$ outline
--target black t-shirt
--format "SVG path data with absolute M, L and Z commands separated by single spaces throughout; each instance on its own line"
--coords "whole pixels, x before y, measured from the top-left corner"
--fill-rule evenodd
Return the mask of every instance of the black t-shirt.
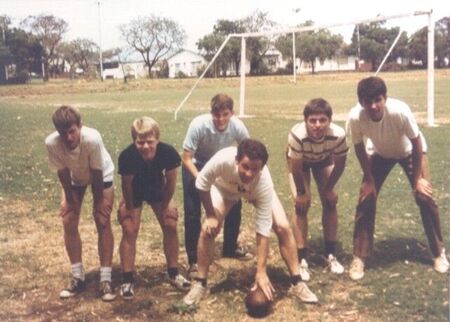
M 161 142 L 159 142 L 156 149 L 156 153 L 154 159 L 146 162 L 139 153 L 135 145 L 133 144 L 129 145 L 119 156 L 119 169 L 118 171 L 120 175 L 134 175 L 133 182 L 133 194 L 147 200 L 149 195 L 160 194 L 161 191 L 165 184 L 164 172 L 179 167 L 181 163 L 181 159 L 178 153 L 171 145 Z

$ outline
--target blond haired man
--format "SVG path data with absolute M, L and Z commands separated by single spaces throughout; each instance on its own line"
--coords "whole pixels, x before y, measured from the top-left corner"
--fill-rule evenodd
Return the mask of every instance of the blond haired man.
M 142 209 L 144 201 L 150 205 L 156 216 L 163 232 L 163 246 L 166 259 L 169 282 L 178 289 L 188 289 L 190 284 L 178 271 L 179 242 L 177 232 L 178 213 L 173 197 L 175 189 L 177 176 L 177 170 L 181 163 L 180 157 L 177 151 L 170 145 L 160 141 L 160 131 L 158 123 L 150 117 L 141 117 L 134 121 L 131 128 L 131 133 L 133 141 L 119 156 L 119 171 L 122 181 L 122 199 L 119 206 L 118 217 L 123 233 L 119 251 L 121 260 L 122 282 L 120 293 L 124 299 L 132 299 L 134 295 L 134 281 L 136 246 L 136 241 L 140 226 Z

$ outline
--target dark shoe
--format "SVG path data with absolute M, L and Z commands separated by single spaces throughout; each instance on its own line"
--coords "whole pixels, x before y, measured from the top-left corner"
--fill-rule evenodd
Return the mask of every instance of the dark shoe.
M 74 296 L 78 294 L 84 290 L 86 286 L 85 281 L 82 280 L 74 277 L 72 277 L 67 288 L 60 292 L 60 298 L 62 299 L 66 299 Z
M 231 253 L 225 252 L 223 253 L 223 257 L 228 258 L 232 258 L 243 261 L 248 261 L 253 259 L 255 257 L 245 249 L 242 247 L 237 247 L 235 251 Z
M 134 284 L 132 283 L 125 283 L 121 285 L 120 289 L 120 293 L 123 299 L 126 300 L 132 300 L 134 297 Z

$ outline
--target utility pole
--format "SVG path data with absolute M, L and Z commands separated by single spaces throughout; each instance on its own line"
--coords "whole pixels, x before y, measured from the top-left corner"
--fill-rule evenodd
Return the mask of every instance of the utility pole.
M 358 72 L 360 68 L 360 54 L 361 56 L 360 47 L 360 39 L 359 24 L 356 25 L 357 41 L 357 68 Z
M 3 25 L 2 27 L 3 43 L 6 49 L 6 36 L 5 32 L 6 28 L 6 16 L 5 16 L 3 17 L 2 18 Z M 7 81 L 9 77 L 8 76 L 8 67 L 6 63 L 5 62 L 4 68 L 5 76 L 5 80 Z
M 99 30 L 99 50 L 100 76 L 102 82 L 103 80 L 103 70 L 102 53 L 102 44 L 101 25 L 101 14 L 100 5 L 100 1 L 98 1 L 98 12 Z

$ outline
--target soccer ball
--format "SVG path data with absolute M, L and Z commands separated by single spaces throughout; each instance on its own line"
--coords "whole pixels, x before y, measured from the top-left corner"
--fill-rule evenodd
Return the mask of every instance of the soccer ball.
M 268 300 L 261 288 L 257 287 L 255 290 L 251 291 L 246 295 L 245 299 L 245 303 L 247 310 L 248 314 L 253 317 L 262 317 L 266 316 L 269 312 L 271 304 L 271 301 Z

